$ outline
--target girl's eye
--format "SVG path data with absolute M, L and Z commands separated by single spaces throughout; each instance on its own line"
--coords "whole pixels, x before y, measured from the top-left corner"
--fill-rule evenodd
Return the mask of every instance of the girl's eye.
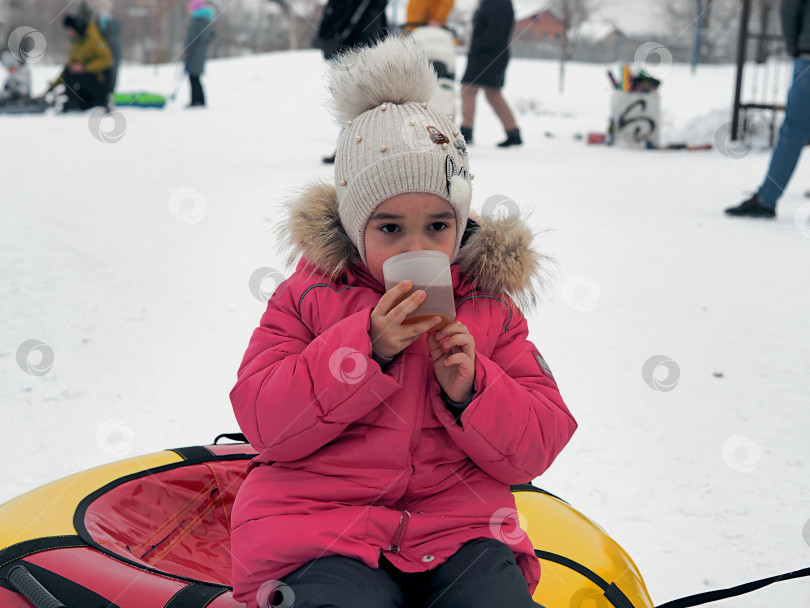
M 444 231 L 448 227 L 446 223 L 442 222 L 435 222 L 431 224 L 431 228 L 432 228 L 436 231 Z
M 398 226 L 394 224 L 387 224 L 380 226 L 380 230 L 387 234 L 392 234 L 398 230 Z

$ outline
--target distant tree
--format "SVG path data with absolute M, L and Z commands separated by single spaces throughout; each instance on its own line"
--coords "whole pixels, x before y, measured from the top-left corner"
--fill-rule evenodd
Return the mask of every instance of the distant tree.
M 209 0 L 215 11 L 214 27 L 216 35 L 210 50 L 210 56 L 214 57 L 275 50 L 309 48 L 319 20 L 319 0 Z M 188 16 L 186 8 L 188 0 L 114 0 L 112 10 L 114 16 L 120 20 L 124 61 L 136 62 L 182 62 Z M 43 61 L 57 65 L 65 60 L 71 40 L 62 28 L 62 18 L 66 14 L 83 10 L 86 4 L 91 11 L 97 0 L 0 0 L 0 48 L 6 48 L 9 35 L 19 26 L 33 27 L 44 35 L 48 47 Z
M 566 29 L 566 35 L 562 37 L 559 74 L 559 89 L 560 93 L 564 92 L 565 70 L 567 61 L 571 59 L 574 50 L 570 42 L 574 30 L 582 23 L 588 19 L 592 9 L 596 5 L 596 0 L 552 0 L 549 8 Z
M 42 61 L 57 64 L 63 62 L 70 44 L 70 39 L 62 28 L 62 16 L 63 6 L 56 6 L 52 0 L 6 0 L 0 13 L 0 48 L 7 48 L 9 34 L 19 27 L 33 27 L 44 35 L 46 42 L 46 53 Z
M 285 17 L 288 36 L 288 49 L 293 50 L 300 48 L 311 48 L 311 41 L 318 25 L 313 21 L 317 8 L 317 0 L 268 0 L 279 5 Z
M 758 63 L 762 63 L 766 61 L 774 45 L 770 44 L 766 36 L 774 33 L 774 24 L 778 23 L 779 15 L 779 0 L 753 0 L 752 5 L 754 12 L 757 16 L 758 27 L 754 28 L 757 33 L 762 35 L 756 40 L 756 47 L 755 58 Z M 781 34 L 780 30 L 776 27 L 775 34 Z M 751 31 L 751 25 L 749 22 L 749 31 Z
M 728 58 L 736 35 L 736 25 L 739 14 L 739 0 L 668 0 L 665 9 L 672 42 L 683 44 L 692 36 L 698 52 L 698 63 L 710 62 Z

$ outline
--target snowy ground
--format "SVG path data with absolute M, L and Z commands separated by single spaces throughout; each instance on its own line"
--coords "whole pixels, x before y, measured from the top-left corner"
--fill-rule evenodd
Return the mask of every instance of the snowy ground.
M 472 157 L 475 208 L 496 193 L 513 198 L 537 228 L 551 229 L 537 244 L 560 261 L 556 281 L 531 319 L 532 337 L 551 365 L 581 429 L 539 485 L 561 496 L 599 523 L 634 557 L 656 602 L 810 565 L 809 352 L 810 201 L 801 195 L 810 185 L 810 162 L 801 164 L 773 222 L 727 219 L 721 211 L 759 185 L 769 154 L 758 147 L 734 160 L 717 151 L 655 152 L 588 146 L 573 136 L 606 129 L 609 92 L 603 66 L 569 65 L 566 95 L 558 95 L 555 62 L 514 61 L 507 78 L 506 97 L 519 109 L 526 146 L 505 152 L 492 147 L 503 133 L 481 98 Z M 211 441 L 217 433 L 238 430 L 227 398 L 244 350 L 265 306 L 248 287 L 252 273 L 263 266 L 286 272 L 275 253 L 271 230 L 279 219 L 279 202 L 297 186 L 330 173 L 318 160 L 333 149 L 337 131 L 323 110 L 322 64 L 314 51 L 210 62 L 205 82 L 210 108 L 188 111 L 185 83 L 177 101 L 162 111 L 126 109 L 94 126 L 90 115 L 0 117 L 3 140 L 0 216 L 0 400 L 5 438 L 0 451 L 0 502 L 59 477 L 126 456 Z M 692 77 L 685 66 L 672 66 L 662 88 L 664 141 L 710 142 L 729 116 L 734 74 L 731 66 L 703 67 Z M 810 600 L 810 583 L 793 580 L 724 605 L 804 607 Z M 119 89 L 171 91 L 174 70 L 124 66 Z M 53 352 L 53 368 L 44 375 L 26 375 L 18 363 L 18 348 L 32 338 L 46 343 L 39 352 Z M 673 390 L 654 390 L 642 376 L 643 364 L 658 354 L 676 363 L 677 375 L 660 366 L 655 377 Z M 38 64 L 34 77 L 39 88 L 57 69 Z M 116 143 L 101 143 L 95 130 L 124 133 Z

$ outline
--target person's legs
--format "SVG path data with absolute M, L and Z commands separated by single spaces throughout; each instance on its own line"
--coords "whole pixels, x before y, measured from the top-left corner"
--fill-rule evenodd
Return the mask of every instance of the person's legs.
M 421 591 L 421 602 L 417 608 L 491 608 L 495 606 L 505 606 L 511 608 L 538 608 L 539 604 L 533 601 L 528 591 L 526 581 L 511 549 L 502 542 L 492 539 L 478 539 L 465 544 L 446 562 L 428 573 L 429 577 L 425 579 Z
M 63 111 L 76 110 L 85 110 L 93 107 L 106 105 L 106 88 L 98 79 L 97 75 L 90 73 L 72 73 L 68 72 L 62 76 L 62 81 L 65 86 L 65 91 L 67 96 L 67 100 L 63 106 Z
M 501 148 L 519 145 L 523 144 L 520 132 L 513 114 L 502 95 L 500 89 L 491 87 L 483 87 L 485 92 L 486 99 L 491 106 L 501 122 L 505 130 L 507 138 L 506 140 L 496 145 Z
M 117 80 L 119 64 L 117 60 L 113 66 L 111 70 L 111 75 L 109 85 L 109 91 L 114 92 L 117 85 Z
M 201 76 L 197 77 L 198 94 L 198 98 L 200 106 L 206 106 L 206 101 L 204 91 L 201 81 Z
M 288 599 L 295 608 L 403 608 L 403 593 L 391 575 L 382 568 L 370 568 L 358 560 L 341 556 L 329 556 L 313 560 L 284 578 L 283 583 L 288 586 L 291 592 Z M 269 608 L 274 605 L 271 598 L 268 606 L 260 605 L 265 598 L 260 598 L 259 608 Z
M 190 75 L 189 76 L 191 92 L 191 98 L 190 105 L 197 106 L 205 105 L 204 95 L 199 75 Z
M 763 183 L 756 194 L 763 205 L 773 208 L 785 190 L 798 162 L 802 149 L 810 137 L 810 65 L 810 60 L 799 58 L 794 61 L 794 74 L 785 109 L 785 117 L 780 130 L 776 146 L 773 152 L 768 172 Z
M 500 89 L 489 87 L 483 87 L 485 93 L 486 99 L 501 122 L 506 132 L 517 130 L 517 125 L 513 114 L 511 110 L 503 97 Z
M 479 88 L 476 84 L 462 83 L 461 88 L 462 114 L 461 132 L 462 132 L 468 145 L 472 143 L 472 137 L 476 102 L 476 98 Z

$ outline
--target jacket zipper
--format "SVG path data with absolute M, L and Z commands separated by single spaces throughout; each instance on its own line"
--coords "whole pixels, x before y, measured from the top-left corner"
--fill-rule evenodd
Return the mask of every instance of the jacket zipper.
M 400 513 L 400 522 L 389 549 L 393 553 L 398 553 L 400 550 L 400 544 L 405 534 L 411 514 L 406 510 L 402 510 Z

